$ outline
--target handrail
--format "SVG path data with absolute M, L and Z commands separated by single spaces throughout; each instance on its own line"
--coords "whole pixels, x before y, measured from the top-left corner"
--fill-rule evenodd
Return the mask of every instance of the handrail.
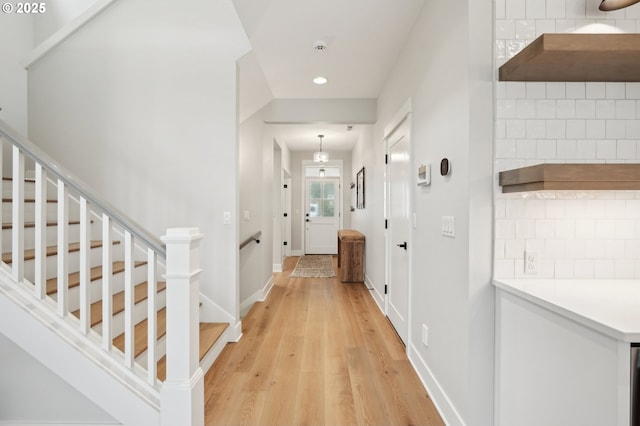
M 166 248 L 159 238 L 155 237 L 108 202 L 95 195 L 95 191 L 91 190 L 87 185 L 67 171 L 40 148 L 12 128 L 4 121 L 0 119 L 0 136 L 4 135 L 24 152 L 28 156 L 43 166 L 46 170 L 50 171 L 59 179 L 67 185 L 83 195 L 91 205 L 97 206 L 101 211 L 105 213 L 121 226 L 130 231 L 132 235 L 141 240 L 162 257 L 166 257 Z
M 253 241 L 257 241 L 255 242 L 259 244 L 260 242 L 259 238 L 261 237 L 262 231 L 258 231 L 258 232 L 249 237 L 240 244 L 239 247 L 240 250 L 249 244 Z

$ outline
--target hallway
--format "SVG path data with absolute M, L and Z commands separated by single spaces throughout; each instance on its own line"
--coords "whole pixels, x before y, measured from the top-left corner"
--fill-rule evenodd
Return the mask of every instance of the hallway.
M 343 284 L 336 278 L 289 278 L 298 258 L 286 258 L 282 273 L 276 274 L 274 286 L 266 301 L 255 304 L 243 321 L 243 338 L 237 343 L 228 344 L 205 378 L 205 413 L 207 425 L 355 425 L 363 424 L 386 425 L 439 425 L 443 423 L 406 357 L 403 345 L 362 284 Z

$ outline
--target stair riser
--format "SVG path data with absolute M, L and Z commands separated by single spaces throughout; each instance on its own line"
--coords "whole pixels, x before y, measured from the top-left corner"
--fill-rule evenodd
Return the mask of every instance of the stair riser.
M 45 270 L 47 279 L 57 277 L 57 255 L 50 255 L 52 256 L 47 256 Z M 80 251 L 74 251 L 69 253 L 68 254 L 68 271 L 75 272 L 80 269 Z M 90 267 L 98 266 L 102 264 L 102 247 L 90 249 Z M 34 283 L 35 266 L 35 259 L 25 260 L 25 277 Z M 122 248 L 118 245 L 112 245 L 113 255 L 112 259 L 122 259 Z
M 24 249 L 31 249 L 35 247 L 35 227 L 24 228 Z M 2 232 L 2 251 L 3 253 L 11 251 L 12 239 L 12 229 L 4 229 Z M 47 226 L 45 232 L 46 245 L 55 245 L 57 242 L 57 226 Z M 79 225 L 68 225 L 68 239 L 70 242 L 79 241 L 80 237 L 80 229 Z
M 124 311 L 112 317 L 112 339 L 124 332 Z M 145 300 L 135 305 L 134 310 L 134 322 L 137 324 L 147 318 L 147 300 Z M 157 294 L 157 309 L 163 309 L 166 305 L 166 292 L 164 291 Z M 101 333 L 102 327 L 100 323 L 93 329 Z
M 13 181 L 9 180 L 2 180 L 2 198 L 11 198 L 13 191 Z M 25 198 L 35 198 L 35 182 L 31 181 L 24 181 L 24 194 Z M 49 181 L 47 187 L 47 199 L 57 199 L 57 186 Z
M 158 342 L 156 348 L 156 363 L 160 359 L 166 355 L 166 336 L 164 336 L 156 342 Z M 136 362 L 141 366 L 146 369 L 148 360 L 147 355 L 147 350 L 143 351 L 137 358 L 136 356 Z
M 2 180 L 2 198 L 11 198 L 13 191 L 13 181 Z M 25 198 L 35 198 L 35 182 L 25 181 L 24 188 Z M 56 194 L 53 192 L 49 194 Z
M 90 286 L 90 302 L 92 303 L 102 299 L 102 279 L 91 281 Z M 72 288 L 68 290 L 69 304 L 69 310 L 72 311 L 79 309 L 79 301 L 80 285 Z M 124 290 L 124 273 L 119 273 L 112 276 L 112 295 Z M 134 283 L 138 284 L 146 281 L 147 270 L 146 265 L 134 269 Z M 50 295 L 55 299 L 57 299 L 56 294 Z
M 25 203 L 24 214 L 24 218 L 25 222 L 35 222 L 35 203 L 27 202 L 29 203 Z M 2 223 L 8 223 L 12 221 L 12 203 L 6 202 L 2 202 Z M 57 203 L 46 203 L 46 216 L 47 220 L 56 220 L 57 216 Z M 72 208 L 69 212 L 69 220 L 75 221 L 79 220 L 80 215 L 78 210 Z

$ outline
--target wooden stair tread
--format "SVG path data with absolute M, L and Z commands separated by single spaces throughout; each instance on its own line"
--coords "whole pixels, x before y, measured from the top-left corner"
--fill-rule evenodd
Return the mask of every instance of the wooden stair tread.
M 217 341 L 222 335 L 229 325 L 228 323 L 199 323 L 200 337 L 199 360 L 201 361 Z M 164 356 L 157 362 L 157 376 L 158 380 L 163 381 L 166 379 L 166 356 Z
M 8 229 L 12 229 L 13 225 L 12 223 L 4 223 L 3 222 L 2 227 L 3 230 Z M 35 227 L 35 223 L 33 222 L 25 222 L 24 225 L 25 228 L 30 228 Z M 57 226 L 57 221 L 48 221 L 45 226 Z M 68 225 L 76 225 L 80 224 L 80 221 L 70 221 L 69 220 Z
M 2 200 L 3 203 L 11 203 L 13 202 L 13 198 L 7 198 L 3 197 Z M 27 203 L 35 203 L 35 198 L 25 198 L 23 201 Z M 56 203 L 59 201 L 56 199 L 47 199 L 46 202 L 49 203 Z
M 30 182 L 32 183 L 36 181 L 35 178 L 25 178 L 24 181 L 26 182 Z M 13 181 L 13 178 L 11 177 L 3 177 L 1 178 L 5 181 Z
M 148 318 L 138 323 L 134 328 L 134 358 L 136 358 L 147 349 L 147 338 Z M 157 313 L 157 339 L 162 338 L 166 333 L 166 308 L 162 308 Z M 125 337 L 124 333 L 113 339 L 113 345 L 124 353 Z
M 90 313 L 90 326 L 93 327 L 102 322 L 102 299 L 91 304 Z M 144 282 L 139 284 L 134 287 L 134 304 L 137 304 L 147 299 L 148 295 L 148 282 Z M 112 304 L 112 317 L 124 311 L 124 291 L 122 291 L 113 295 Z M 166 282 L 158 281 L 157 284 L 157 292 L 160 293 L 166 289 Z M 80 311 L 78 309 L 72 313 L 78 318 L 80 317 Z
M 35 259 L 35 249 L 25 249 L 24 259 L 25 261 Z M 46 249 L 46 256 L 53 256 L 57 255 L 57 245 L 52 246 L 48 246 Z M 12 263 L 12 252 L 2 253 L 2 261 L 8 264 Z M 69 253 L 76 252 L 80 250 L 80 243 L 70 243 L 68 251 Z M 102 247 L 102 240 L 92 240 L 90 243 L 90 248 L 92 249 Z M 114 245 L 120 244 L 120 241 L 113 241 Z
M 47 279 L 46 286 L 46 294 L 50 295 L 57 292 L 57 277 Z M 74 272 L 69 274 L 68 282 L 68 288 L 72 288 L 78 286 L 80 283 L 80 272 Z M 94 281 L 102 278 L 102 266 L 97 266 L 90 269 L 90 281 Z M 114 275 L 124 271 L 124 261 L 114 261 L 112 267 L 112 274 Z M 146 264 L 146 261 L 138 261 L 133 263 L 135 268 Z

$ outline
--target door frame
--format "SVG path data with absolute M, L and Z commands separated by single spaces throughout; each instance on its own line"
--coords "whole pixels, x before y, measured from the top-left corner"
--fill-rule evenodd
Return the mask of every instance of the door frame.
M 412 307 L 411 302 L 413 295 L 413 229 L 415 225 L 414 200 L 414 191 L 412 185 L 413 178 L 406 182 L 408 187 L 410 222 L 408 237 L 408 267 L 407 276 L 408 284 L 407 319 L 407 342 L 403 342 L 408 355 L 412 341 L 411 336 L 412 328 L 411 324 L 412 316 Z M 390 141 L 393 134 L 400 126 L 406 123 L 406 135 L 409 154 L 409 167 L 413 170 L 413 147 L 411 135 L 412 102 L 410 97 L 385 127 L 383 137 L 385 152 L 385 158 L 389 158 L 390 150 Z M 385 229 L 384 235 L 385 243 L 385 286 L 390 282 L 391 251 L 394 247 L 394 242 L 391 241 L 389 229 Z M 388 161 L 385 161 L 384 190 L 384 207 L 385 223 L 388 223 L 390 218 L 390 191 L 389 168 Z M 390 306 L 388 291 L 385 291 L 384 298 L 384 314 L 388 317 Z
M 306 207 L 306 167 L 318 167 L 318 164 L 312 160 L 302 160 L 301 165 L 301 212 L 300 223 L 301 253 L 305 255 L 306 247 L 305 215 Z M 344 177 L 343 160 L 331 160 L 321 164 L 328 167 L 338 167 L 340 171 L 339 182 L 339 195 L 340 199 L 339 216 L 339 229 L 343 229 L 344 205 L 344 196 L 343 192 L 344 182 Z

